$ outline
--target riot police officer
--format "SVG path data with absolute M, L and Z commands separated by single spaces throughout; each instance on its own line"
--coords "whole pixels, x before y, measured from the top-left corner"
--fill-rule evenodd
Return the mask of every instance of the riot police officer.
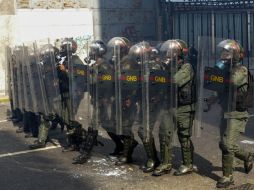
M 182 164 L 174 174 L 174 175 L 178 176 L 190 173 L 194 171 L 193 162 L 193 155 L 194 147 L 191 138 L 192 126 L 194 117 L 195 107 L 194 109 L 195 98 L 195 82 L 194 71 L 191 64 L 186 61 L 186 56 L 188 52 L 188 48 L 186 42 L 179 40 L 168 40 L 162 44 L 160 49 L 163 54 L 166 55 L 166 59 L 163 61 L 166 63 L 172 79 L 170 90 L 170 114 L 173 115 L 174 125 L 177 131 L 178 138 L 180 142 L 183 162 Z M 163 138 L 167 148 L 169 159 L 170 161 L 172 157 L 171 152 L 169 136 L 166 133 L 165 136 L 159 138 Z M 160 165 L 155 173 L 161 173 Z M 166 169 L 166 172 L 170 171 L 169 165 Z M 162 173 L 165 173 L 164 169 L 162 169 Z M 176 94 L 176 97 L 173 95 Z
M 136 80 L 126 84 L 127 74 L 133 75 L 133 71 L 138 71 L 139 67 L 136 61 L 132 59 L 128 56 L 128 52 L 130 47 L 130 42 L 127 38 L 121 37 L 113 37 L 108 43 L 109 50 L 112 54 L 112 64 L 114 65 L 115 79 L 115 89 L 114 87 L 115 94 L 112 119 L 116 128 L 116 133 L 123 138 L 123 153 L 118 159 L 115 165 L 120 165 L 128 163 L 132 161 L 132 154 L 137 144 L 134 138 L 132 131 L 132 126 L 135 120 L 137 112 L 137 87 L 138 81 Z M 133 77 L 136 79 L 139 77 L 135 76 Z
M 222 70 L 229 74 L 230 81 L 233 81 L 229 85 L 224 92 L 218 92 L 217 95 L 218 102 L 222 109 L 220 128 L 220 132 L 221 138 L 219 145 L 222 152 L 222 166 L 223 176 L 218 180 L 217 184 L 217 188 L 226 188 L 234 183 L 233 176 L 233 165 L 234 157 L 244 161 L 245 172 L 248 173 L 250 172 L 253 166 L 254 154 L 243 149 L 238 146 L 240 134 L 244 132 L 249 117 L 248 110 L 248 104 L 249 104 L 247 96 L 249 87 L 249 77 L 249 72 L 247 68 L 240 63 L 243 59 L 243 49 L 239 43 L 233 40 L 224 40 L 217 45 L 221 52 L 220 59 L 217 63 L 215 67 Z
M 55 64 L 58 60 L 59 50 L 55 47 L 50 44 L 46 44 L 41 48 L 40 53 L 40 63 L 36 63 L 36 55 L 31 55 L 30 59 L 33 63 L 38 65 L 36 71 L 41 73 L 37 73 L 40 77 L 38 78 L 39 86 L 33 87 L 39 90 L 41 100 L 36 97 L 37 101 L 36 102 L 37 106 L 42 108 L 37 110 L 40 116 L 39 115 L 41 121 L 40 124 L 38 134 L 38 138 L 33 144 L 29 145 L 29 148 L 32 149 L 42 148 L 46 146 L 46 143 L 48 139 L 48 134 L 51 124 L 49 123 L 55 119 L 55 115 L 57 110 L 54 110 L 53 102 L 60 103 L 55 99 L 58 99 L 59 93 L 58 94 L 59 89 L 58 85 L 58 81 L 54 81 L 57 79 L 57 75 L 55 75 L 53 71 L 56 65 Z M 38 92 L 33 92 L 38 96 Z M 50 72 L 46 69 L 50 68 Z M 39 105 L 41 101 L 43 105 Z M 55 107 L 59 108 L 58 106 Z
M 81 164 L 86 162 L 89 157 L 92 150 L 93 146 L 97 144 L 98 127 L 101 126 L 106 130 L 108 134 L 115 143 L 115 148 L 114 152 L 110 154 L 114 156 L 120 154 L 123 148 L 123 144 L 121 140 L 120 136 L 115 134 L 114 126 L 112 124 L 110 112 L 108 111 L 112 109 L 113 103 L 112 99 L 114 95 L 113 91 L 114 87 L 114 70 L 113 66 L 109 61 L 105 59 L 105 55 L 107 51 L 107 48 L 103 41 L 99 40 L 94 40 L 90 45 L 89 52 L 89 56 L 85 60 L 89 66 L 89 75 L 88 80 L 89 84 L 88 91 L 92 101 L 88 100 L 92 105 L 93 109 L 92 110 L 92 117 L 88 124 L 88 129 L 80 150 L 81 154 L 74 159 L 74 164 Z M 88 109 L 87 109 L 88 113 L 92 109 Z
M 61 60 L 57 66 L 60 92 L 61 96 L 61 111 L 60 115 L 61 115 L 62 122 L 59 122 L 65 124 L 67 128 L 67 145 L 63 148 L 63 152 L 79 150 L 79 146 L 82 140 L 82 124 L 77 121 L 74 118 L 80 103 L 84 96 L 83 83 L 79 88 L 79 84 L 69 84 L 72 83 L 76 83 L 75 78 L 69 78 L 75 75 L 70 73 L 68 67 L 81 64 L 82 65 L 83 63 L 79 57 L 79 56 L 75 54 L 77 50 L 77 43 L 71 38 L 65 38 L 61 41 L 60 50 L 60 56 Z M 76 87 L 75 92 L 70 92 L 70 85 L 74 86 Z
M 139 136 L 143 143 L 147 156 L 147 160 L 145 164 L 141 168 L 145 174 L 153 171 L 160 163 L 158 158 L 153 135 L 153 130 L 156 121 L 161 120 L 161 125 L 168 125 L 168 127 L 163 128 L 169 128 L 170 123 L 164 119 L 168 118 L 167 113 L 166 101 L 167 91 L 167 83 L 168 73 L 160 60 L 159 55 L 159 51 L 155 48 L 150 46 L 148 42 L 143 41 L 131 47 L 129 54 L 130 56 L 135 58 L 141 66 L 141 78 L 144 80 L 141 80 L 141 92 L 139 92 L 139 104 L 140 110 L 139 114 L 141 119 L 140 122 L 141 125 L 138 131 Z M 161 156 L 165 166 L 168 158 L 168 154 L 165 158 L 165 144 L 161 143 Z

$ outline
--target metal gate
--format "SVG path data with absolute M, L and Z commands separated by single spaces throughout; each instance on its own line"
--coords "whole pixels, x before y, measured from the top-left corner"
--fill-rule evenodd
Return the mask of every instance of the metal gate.
M 243 1 L 225 0 L 190 1 L 180 2 L 175 2 L 164 0 L 161 3 L 161 7 L 164 23 L 162 28 L 165 40 L 167 39 L 178 38 L 185 40 L 190 46 L 194 46 L 197 50 L 198 40 L 199 36 L 211 36 L 214 52 L 217 42 L 213 39 L 218 38 L 225 38 L 234 39 L 240 42 L 244 48 L 245 54 L 244 64 L 248 66 L 249 68 L 254 70 L 254 64 L 250 64 L 254 61 L 250 58 L 254 56 L 254 1 L 252 0 Z

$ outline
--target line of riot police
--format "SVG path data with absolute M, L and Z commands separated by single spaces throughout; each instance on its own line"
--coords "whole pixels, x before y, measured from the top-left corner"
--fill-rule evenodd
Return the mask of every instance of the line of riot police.
M 238 154 L 244 161 L 244 166 L 247 174 L 252 169 L 254 158 L 253 153 L 248 153 L 237 149 L 237 143 L 240 132 L 244 131 L 248 118 L 248 111 L 249 105 L 244 101 L 249 95 L 251 90 L 249 81 L 250 75 L 246 67 L 240 64 L 243 58 L 241 45 L 233 40 L 221 40 L 218 47 L 222 49 L 214 52 L 209 39 L 204 39 L 199 42 L 199 52 L 193 48 L 189 48 L 183 40 L 169 40 L 161 43 L 147 42 L 131 43 L 126 37 L 114 37 L 106 44 L 100 40 L 93 41 L 82 47 L 77 47 L 77 43 L 71 38 L 61 39 L 60 49 L 54 46 L 54 41 L 25 43 L 9 50 L 11 56 L 16 58 L 10 62 L 10 91 L 14 116 L 18 119 L 20 114 L 28 111 L 40 117 L 40 122 L 38 138 L 29 148 L 33 149 L 45 147 L 48 139 L 48 133 L 50 126 L 59 124 L 66 129 L 67 145 L 63 148 L 63 152 L 76 150 L 81 153 L 73 159 L 73 164 L 84 164 L 90 157 L 94 146 L 102 143 L 97 140 L 99 127 L 104 129 L 115 144 L 114 150 L 109 156 L 114 160 L 116 165 L 131 163 L 133 151 L 138 144 L 134 137 L 133 126 L 135 122 L 139 124 L 138 135 L 142 140 L 147 157 L 146 163 L 140 167 L 144 173 L 150 173 L 154 176 L 159 176 L 168 173 L 172 170 L 172 151 L 175 133 L 180 141 L 182 160 L 182 164 L 173 174 L 177 176 L 188 174 L 198 170 L 193 162 L 194 147 L 191 139 L 192 131 L 199 135 L 207 116 L 213 119 L 212 115 L 204 109 L 204 100 L 208 101 L 205 96 L 216 93 L 209 99 L 218 100 L 225 113 L 229 113 L 227 117 L 222 116 L 221 130 L 227 128 L 222 134 L 220 145 L 223 155 L 223 177 L 217 182 L 217 187 L 226 187 L 233 184 L 233 168 L 232 164 L 233 156 Z M 153 133 L 155 126 L 159 125 L 160 156 L 158 157 Z M 83 62 L 77 52 L 77 48 L 86 48 L 87 55 Z M 220 62 L 216 63 L 217 58 Z

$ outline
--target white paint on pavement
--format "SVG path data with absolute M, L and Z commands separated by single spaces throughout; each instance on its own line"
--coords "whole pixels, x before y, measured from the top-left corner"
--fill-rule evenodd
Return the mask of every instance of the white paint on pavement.
M 22 151 L 10 153 L 0 154 L 0 158 L 7 157 L 9 157 L 19 155 L 30 153 L 35 152 L 43 151 L 47 150 L 54 149 L 61 147 L 61 145 L 56 145 L 58 146 L 51 146 L 43 148 L 31 150 Z
M 252 144 L 254 144 L 254 141 L 246 140 L 242 140 L 244 141 L 241 141 L 241 143 L 254 145 Z
M 0 120 L 0 123 L 8 122 L 10 120 L 5 119 L 7 120 Z

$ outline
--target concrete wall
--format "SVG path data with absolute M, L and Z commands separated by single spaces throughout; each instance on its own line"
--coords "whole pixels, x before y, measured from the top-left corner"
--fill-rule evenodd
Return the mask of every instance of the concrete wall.
M 61 9 L 70 9 L 80 11 L 85 10 L 87 7 L 92 13 L 92 17 L 83 16 L 77 19 L 86 19 L 84 23 L 91 23 L 92 26 L 88 26 L 93 28 L 92 34 L 94 39 L 101 39 L 106 41 L 113 37 L 120 36 L 126 37 L 133 42 L 144 40 L 157 40 L 156 22 L 157 18 L 156 13 L 156 6 L 157 0 L 0 0 L 0 49 L 1 47 L 0 56 L 0 96 L 6 95 L 7 84 L 6 83 L 6 66 L 5 45 L 12 45 L 21 40 L 22 32 L 19 32 L 23 26 L 20 21 L 19 10 L 22 9 L 33 12 L 38 17 L 36 9 L 47 9 L 50 11 L 55 11 L 52 9 L 57 9 L 55 13 Z M 71 30 L 72 23 L 66 22 L 66 28 Z M 31 24 L 27 27 L 34 28 Z M 49 30 L 53 30 L 45 27 L 45 30 Z M 40 34 L 35 32 L 33 36 Z M 26 37 L 30 37 L 25 32 Z M 65 19 L 64 21 L 69 21 L 69 19 Z M 87 19 L 92 19 L 91 21 L 87 21 Z M 25 30 L 22 29 L 23 34 Z M 49 33 L 48 31 L 44 33 Z
M 14 0 L 0 0 L 0 48 L 1 49 L 0 54 L 0 96 L 4 96 L 7 94 L 6 81 L 6 55 L 5 46 L 12 44 L 14 39 L 15 19 L 15 9 Z
M 63 8 L 87 8 L 90 0 L 16 0 L 17 2 L 17 7 L 20 8 L 43 8 L 41 9 L 50 8 L 58 9 Z
M 118 36 L 124 36 L 128 38 L 132 41 L 137 41 L 145 39 L 153 40 L 157 39 L 156 26 L 156 6 L 157 0 L 47 0 L 17 0 L 17 8 L 51 8 L 55 9 L 64 8 L 89 8 L 93 10 L 94 36 L 95 39 L 100 39 L 107 40 L 113 37 Z M 85 17 L 80 19 L 86 19 Z
M 145 39 L 156 40 L 156 24 L 155 0 L 91 0 L 90 8 L 93 9 L 94 27 L 94 32 L 95 38 L 100 38 L 106 40 L 116 36 L 124 36 L 133 41 L 137 41 Z

